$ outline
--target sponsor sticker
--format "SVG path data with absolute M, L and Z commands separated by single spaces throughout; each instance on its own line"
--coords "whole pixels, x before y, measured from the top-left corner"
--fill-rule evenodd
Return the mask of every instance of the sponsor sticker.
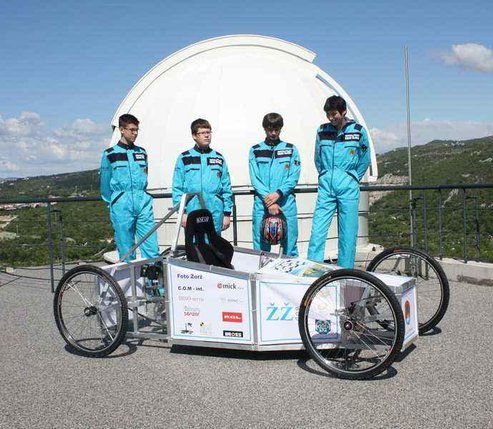
M 204 290 L 205 289 L 201 286 L 179 286 L 176 288 L 180 291 L 194 291 L 203 292 Z
M 223 322 L 242 323 L 243 321 L 242 317 L 242 313 L 238 312 L 222 312 L 222 318 Z
M 217 287 L 218 289 L 227 290 L 242 290 L 244 289 L 243 285 L 238 285 L 233 281 L 221 281 L 217 283 Z
M 184 324 L 184 329 L 181 329 L 181 334 L 185 334 L 189 335 L 193 334 L 193 324 L 188 322 Z
M 315 323 L 315 331 L 320 334 L 325 335 L 330 333 L 331 331 L 331 321 L 329 320 L 317 320 L 316 318 Z
M 243 338 L 243 332 L 241 331 L 237 331 L 223 330 L 223 335 L 224 337 L 228 337 Z
M 200 308 L 198 307 L 193 307 L 185 305 L 184 308 L 184 316 L 189 317 L 198 317 L 200 314 Z
M 178 272 L 176 275 L 178 279 L 187 279 L 198 280 L 202 280 L 203 278 L 202 274 L 196 274 L 192 273 L 188 274 Z
M 297 320 L 298 317 L 299 307 L 294 307 L 291 303 L 287 302 L 280 305 L 274 302 L 270 302 L 266 308 L 267 312 L 266 321 L 288 321 Z
M 409 325 L 411 321 L 411 306 L 409 300 L 407 300 L 405 301 L 404 310 L 404 316 L 406 324 L 408 324 Z
M 200 334 L 203 335 L 207 336 L 211 336 L 212 331 L 211 329 L 211 325 L 205 322 L 201 322 L 200 325 Z

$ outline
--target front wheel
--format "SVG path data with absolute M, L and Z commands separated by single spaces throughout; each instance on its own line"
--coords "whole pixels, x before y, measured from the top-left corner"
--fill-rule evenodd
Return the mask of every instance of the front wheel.
M 445 314 L 448 307 L 450 296 L 450 290 L 448 280 L 442 268 L 437 261 L 427 254 L 418 250 L 410 248 L 391 248 L 385 250 L 376 256 L 367 267 L 367 271 L 381 273 L 403 276 L 413 277 L 415 279 L 417 292 L 417 309 L 419 328 L 419 333 L 422 334 L 434 328 L 441 320 Z
M 326 274 L 315 281 L 307 290 L 300 305 L 299 318 L 299 330 L 304 346 L 312 358 L 324 369 L 336 377 L 347 379 L 366 379 L 376 376 L 388 368 L 394 361 L 402 347 L 404 336 L 404 319 L 400 305 L 396 297 L 384 283 L 367 272 L 348 269 L 341 269 Z M 393 329 L 386 329 L 383 323 L 392 324 Z
M 54 316 L 58 329 L 65 341 L 72 350 L 81 355 L 89 357 L 103 357 L 113 352 L 121 343 L 126 335 L 128 320 L 128 311 L 127 302 L 123 293 L 117 282 L 106 271 L 94 266 L 87 265 L 76 267 L 67 272 L 60 281 L 55 292 L 54 301 Z

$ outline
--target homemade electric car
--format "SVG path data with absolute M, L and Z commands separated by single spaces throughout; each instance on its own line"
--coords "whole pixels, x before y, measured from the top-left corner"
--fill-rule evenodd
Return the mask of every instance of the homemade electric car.
M 126 337 L 165 340 L 170 344 L 256 351 L 260 352 L 305 349 L 320 366 L 334 376 L 350 379 L 371 378 L 388 368 L 402 350 L 412 343 L 419 334 L 434 328 L 446 311 L 449 295 L 448 282 L 439 264 L 426 254 L 410 249 L 390 249 L 377 256 L 368 267 L 370 272 L 317 263 L 306 259 L 289 257 L 232 246 L 228 241 L 216 235 L 210 211 L 203 209 L 188 214 L 185 230 L 185 246 L 178 246 L 182 217 L 186 203 L 192 197 L 201 198 L 199 194 L 185 194 L 179 205 L 173 209 L 119 261 L 124 259 L 173 214 L 178 211 L 175 241 L 159 258 L 118 263 L 106 266 L 80 265 L 67 272 L 59 282 L 54 298 L 54 314 L 58 329 L 71 350 L 87 357 L 103 357 L 115 351 Z

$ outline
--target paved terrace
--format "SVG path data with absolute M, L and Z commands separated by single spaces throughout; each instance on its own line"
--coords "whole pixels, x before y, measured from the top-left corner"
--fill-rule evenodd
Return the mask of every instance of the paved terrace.
M 436 332 L 420 338 L 384 375 L 369 381 L 347 381 L 331 378 L 301 352 L 261 353 L 218 351 L 193 348 L 170 348 L 162 341 L 125 342 L 112 356 L 102 359 L 90 359 L 68 353 L 54 323 L 48 270 L 30 269 L 0 275 L 0 428 L 193 428 L 197 427 L 348 428 L 493 428 L 493 354 L 492 325 L 493 287 L 452 282 L 450 309 Z

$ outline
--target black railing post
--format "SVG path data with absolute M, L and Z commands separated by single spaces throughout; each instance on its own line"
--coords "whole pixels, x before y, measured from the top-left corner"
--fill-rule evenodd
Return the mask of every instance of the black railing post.
M 464 262 L 466 263 L 468 262 L 467 251 L 467 217 L 466 196 L 466 190 L 463 186 L 462 191 L 463 215 L 463 235 L 464 233 L 463 241 L 464 239 L 463 248 L 463 254 Z
M 51 288 L 51 292 L 54 293 L 54 282 L 55 284 L 54 277 L 54 250 L 52 230 L 51 215 L 51 204 L 49 200 L 47 203 L 47 214 L 48 244 L 49 256 L 50 272 Z
M 441 189 L 438 189 L 438 230 L 439 252 L 439 259 L 443 259 L 443 223 L 442 219 L 443 211 L 442 200 L 442 196 Z
M 411 211 L 411 247 L 416 249 L 417 245 L 417 233 L 416 229 L 417 229 L 416 208 L 416 203 L 417 199 L 413 198 L 410 203 Z
M 479 211 L 479 198 L 476 196 L 472 197 L 467 197 L 467 199 L 474 200 L 475 204 L 474 205 L 474 220 L 475 238 L 476 260 L 477 261 L 481 260 L 480 259 L 481 252 L 480 251 L 480 232 Z
M 423 233 L 424 235 L 424 244 L 425 252 L 428 252 L 428 235 L 427 214 L 427 202 L 426 193 L 424 190 L 422 194 L 423 204 L 423 225 L 424 229 Z
M 60 253 L 62 268 L 62 275 L 66 274 L 65 273 L 65 265 L 66 261 L 65 254 L 65 245 L 64 228 L 62 211 L 58 209 L 58 218 L 60 229 Z
M 237 216 L 236 201 L 234 193 L 232 196 L 233 207 L 232 207 L 233 227 L 233 242 L 234 246 L 238 246 L 238 239 L 237 220 Z

